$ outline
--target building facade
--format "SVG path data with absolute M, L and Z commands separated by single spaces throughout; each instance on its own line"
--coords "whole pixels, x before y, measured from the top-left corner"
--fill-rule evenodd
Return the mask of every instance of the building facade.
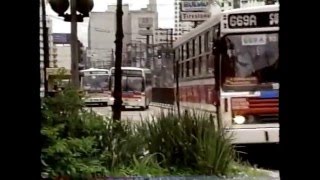
M 92 12 L 90 16 L 89 22 L 88 33 L 88 48 L 87 53 L 88 59 L 88 64 L 90 64 L 94 67 L 101 67 L 110 68 L 114 59 L 115 45 L 116 21 L 116 5 L 109 5 L 107 11 L 103 12 Z M 125 4 L 122 6 L 123 12 L 123 31 L 124 35 L 123 42 L 122 55 L 122 59 L 123 65 L 129 65 L 132 59 L 129 57 L 131 52 L 128 52 L 128 47 L 134 41 L 141 41 L 142 45 L 146 43 L 146 37 L 140 34 L 139 22 L 139 18 L 144 17 L 150 17 L 154 20 L 151 28 L 152 34 L 149 41 L 150 44 L 154 43 L 155 39 L 154 32 L 158 27 L 158 16 L 157 11 L 156 0 L 150 0 L 148 7 L 140 10 L 130 11 L 129 9 L 129 5 Z M 141 49 L 139 48 L 137 51 Z
M 49 16 L 46 16 L 46 27 L 48 31 L 48 37 L 49 55 L 49 67 L 56 67 L 57 65 L 57 57 L 56 48 L 53 42 L 52 31 L 52 21 Z M 42 19 L 42 11 L 41 2 L 40 4 L 39 10 L 40 12 L 40 24 L 39 28 L 40 33 L 39 37 L 40 53 L 40 74 L 41 78 L 40 83 L 41 81 L 41 87 L 43 86 L 44 82 L 44 49 L 43 32 L 44 26 L 43 28 Z

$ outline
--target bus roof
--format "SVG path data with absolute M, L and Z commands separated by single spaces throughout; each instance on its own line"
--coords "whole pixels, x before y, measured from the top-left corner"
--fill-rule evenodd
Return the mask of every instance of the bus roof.
M 220 23 L 221 17 L 222 17 L 222 13 L 219 14 L 214 16 L 213 16 L 208 19 L 194 29 L 187 33 L 183 35 L 179 38 L 173 43 L 173 48 L 175 48 L 185 43 L 191 39 L 197 36 L 206 30 Z
M 102 69 L 94 68 L 88 68 L 90 69 L 86 69 L 79 71 L 81 72 L 85 72 L 96 71 L 100 71 L 107 72 L 110 70 L 106 69 Z
M 279 11 L 279 6 L 278 4 L 276 5 L 267 5 L 257 6 L 242 8 L 233 9 L 227 10 L 223 12 L 223 15 L 226 15 L 236 13 L 241 13 L 258 12 L 262 12 L 275 11 Z
M 209 19 L 204 22 L 191 31 L 183 35 L 173 43 L 173 48 L 179 47 L 181 45 L 187 42 L 205 31 L 218 24 L 221 22 L 223 23 L 222 19 L 231 14 L 243 13 L 258 12 L 262 12 L 279 11 L 279 5 L 266 5 L 262 6 L 257 6 L 253 7 L 241 8 L 229 10 L 224 11 L 219 14 L 209 18 Z M 246 28 L 242 30 L 244 31 L 248 31 L 246 30 L 252 31 L 259 30 L 256 28 Z M 274 27 L 270 29 L 273 30 L 279 30 L 279 28 L 278 27 Z M 221 30 L 224 32 L 229 29 L 226 29 Z M 233 31 L 239 31 L 239 29 L 235 29 L 237 30 L 230 30 Z M 263 28 L 264 29 L 268 30 L 269 29 Z
M 131 67 L 121 67 L 122 70 L 135 70 L 148 71 L 152 71 L 150 69 L 146 68 Z M 115 67 L 113 67 L 109 70 L 111 70 L 115 69 Z

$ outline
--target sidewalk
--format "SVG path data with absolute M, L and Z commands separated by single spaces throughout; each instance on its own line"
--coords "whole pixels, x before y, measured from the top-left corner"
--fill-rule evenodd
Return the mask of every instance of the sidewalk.
M 193 103 L 195 104 L 187 104 L 181 103 L 180 106 L 181 113 L 182 112 L 186 110 L 194 110 L 206 112 L 210 113 L 214 113 L 215 115 L 215 107 L 208 106 L 208 105 L 199 104 Z M 177 110 L 177 108 L 176 104 L 173 105 L 169 104 L 159 103 L 155 102 L 151 102 L 150 106 L 160 107 L 161 108 Z

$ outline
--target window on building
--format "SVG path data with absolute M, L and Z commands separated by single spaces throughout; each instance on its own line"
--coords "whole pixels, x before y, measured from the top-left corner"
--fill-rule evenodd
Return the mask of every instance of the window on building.
M 189 59 L 190 57 L 189 44 L 189 42 L 187 42 L 186 45 L 186 59 Z
M 195 73 L 196 66 L 196 62 L 195 58 L 193 59 L 192 60 L 192 75 L 195 76 L 195 75 L 196 71 Z
M 193 39 L 192 42 L 192 55 L 195 56 L 195 46 L 196 42 L 195 44 L 195 39 Z
M 180 66 L 180 71 L 182 79 L 184 76 L 184 70 L 185 72 L 184 67 L 184 63 L 181 63 Z
M 199 49 L 199 54 L 203 53 L 202 52 L 202 41 L 201 34 L 198 39 Z
M 198 63 L 198 74 L 201 75 L 202 73 L 202 58 L 200 55 Z
M 186 64 L 186 77 L 189 77 L 190 76 L 189 72 L 190 68 L 190 61 L 187 61 Z
M 232 3 L 230 2 L 227 3 L 229 4 L 227 5 L 232 6 Z
M 236 8 L 234 9 L 239 8 L 240 8 L 240 0 L 234 0 L 233 8 Z
M 205 34 L 204 41 L 204 51 L 207 52 L 209 51 L 209 32 L 208 30 Z
M 182 44 L 181 49 L 181 60 L 184 60 L 184 48 Z

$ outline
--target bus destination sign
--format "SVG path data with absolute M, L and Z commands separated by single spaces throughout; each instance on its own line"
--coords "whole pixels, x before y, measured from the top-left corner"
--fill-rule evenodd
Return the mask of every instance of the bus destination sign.
M 230 29 L 243 28 L 260 28 L 275 27 L 279 26 L 279 12 L 277 11 L 273 11 L 275 12 L 265 12 L 251 13 L 231 14 L 229 15 L 228 20 L 228 24 Z

